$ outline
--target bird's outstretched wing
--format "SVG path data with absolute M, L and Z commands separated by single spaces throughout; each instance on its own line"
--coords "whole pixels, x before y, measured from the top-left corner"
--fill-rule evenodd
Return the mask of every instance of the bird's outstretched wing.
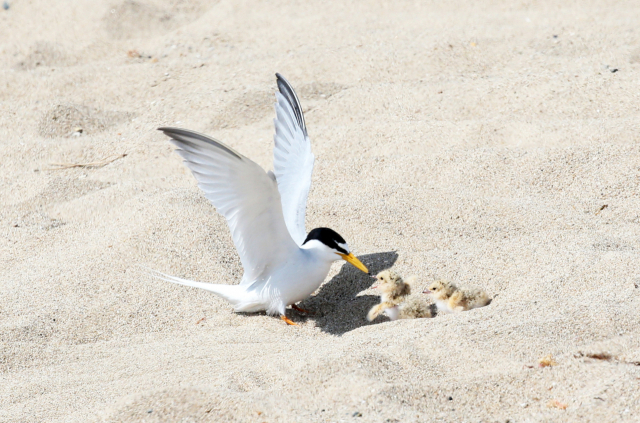
M 171 141 L 177 148 L 176 152 L 184 159 L 184 163 L 192 172 L 206 197 L 226 219 L 245 272 L 241 283 L 252 283 L 271 267 L 285 261 L 298 247 L 290 236 L 284 221 L 278 189 L 273 177 L 265 172 L 259 165 L 220 142 L 202 134 L 183 129 L 163 127 L 159 129 L 172 139 Z
M 302 245 L 307 235 L 305 227 L 305 220 L 307 200 L 311 184 L 311 179 L 314 163 L 314 159 L 300 103 L 293 89 L 286 79 L 279 74 L 276 74 L 278 89 L 275 107 L 276 111 L 274 143 L 274 169 L 281 198 L 285 223 L 292 238 L 298 245 Z

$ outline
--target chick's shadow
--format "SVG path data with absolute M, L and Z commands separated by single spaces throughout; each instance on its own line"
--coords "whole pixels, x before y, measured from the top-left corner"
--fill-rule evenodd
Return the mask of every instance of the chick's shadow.
M 356 296 L 360 292 L 369 288 L 373 285 L 374 279 L 351 265 L 345 263 L 338 274 L 328 282 L 321 286 L 317 294 L 300 303 L 300 307 L 311 312 L 308 318 L 315 321 L 316 326 L 325 332 L 335 335 L 340 335 L 360 327 L 371 324 L 366 318 L 368 310 L 380 301 L 379 296 L 373 295 Z M 392 267 L 397 260 L 398 256 L 397 252 L 393 251 L 360 256 L 359 259 L 369 270 L 372 276 L 383 270 Z

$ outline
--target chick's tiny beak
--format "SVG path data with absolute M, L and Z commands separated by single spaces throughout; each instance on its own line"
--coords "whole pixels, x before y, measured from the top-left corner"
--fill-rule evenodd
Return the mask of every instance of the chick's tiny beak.
M 353 265 L 360 270 L 368 274 L 369 274 L 369 271 L 365 265 L 360 262 L 352 253 L 346 254 L 339 253 L 339 254 L 342 258 L 343 259 Z

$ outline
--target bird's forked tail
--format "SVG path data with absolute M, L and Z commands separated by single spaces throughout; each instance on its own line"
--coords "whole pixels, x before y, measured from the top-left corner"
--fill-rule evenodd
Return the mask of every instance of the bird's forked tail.
M 205 290 L 217 295 L 236 306 L 246 300 L 246 293 L 244 287 L 237 285 L 233 285 L 215 284 L 188 280 L 165 274 L 152 269 L 148 269 L 153 277 L 169 282 Z

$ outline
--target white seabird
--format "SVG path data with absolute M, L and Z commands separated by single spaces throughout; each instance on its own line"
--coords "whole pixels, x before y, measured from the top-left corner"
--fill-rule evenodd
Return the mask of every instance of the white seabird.
M 342 258 L 364 272 L 369 270 L 352 254 L 346 242 L 338 233 L 328 228 L 316 228 L 307 234 L 305 227 L 306 204 L 311 183 L 314 159 L 300 103 L 292 87 L 284 77 L 276 73 L 277 78 L 274 161 L 274 172 L 266 172 L 257 164 L 219 141 L 202 134 L 179 128 L 159 127 L 171 140 L 185 164 L 192 172 L 206 197 L 226 219 L 244 270 L 243 277 L 239 285 L 214 284 L 192 281 L 161 274 L 163 280 L 207 290 L 229 301 L 237 312 L 252 312 L 265 311 L 271 315 L 278 315 L 289 324 L 296 325 L 284 314 L 288 304 L 299 310 L 296 303 L 309 297 L 326 278 L 332 262 Z

